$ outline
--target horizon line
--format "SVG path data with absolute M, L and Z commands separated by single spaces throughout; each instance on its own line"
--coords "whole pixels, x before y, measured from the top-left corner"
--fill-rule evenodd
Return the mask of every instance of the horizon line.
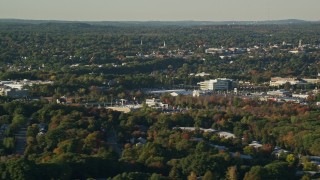
M 57 21 L 76 22 L 261 22 L 280 21 L 291 21 L 289 20 L 295 21 L 314 22 L 319 22 L 320 20 L 313 20 L 295 19 L 296 18 L 288 19 L 274 19 L 256 20 L 80 20 L 54 19 L 32 19 L 14 18 L 0 18 L 0 20 L 12 20 L 31 21 Z

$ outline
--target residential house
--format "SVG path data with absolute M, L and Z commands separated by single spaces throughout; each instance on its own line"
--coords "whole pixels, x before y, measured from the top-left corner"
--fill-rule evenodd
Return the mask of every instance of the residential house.
M 236 138 L 236 136 L 232 133 L 223 131 L 220 131 L 216 133 L 218 134 L 220 138 L 230 139 L 231 138 Z

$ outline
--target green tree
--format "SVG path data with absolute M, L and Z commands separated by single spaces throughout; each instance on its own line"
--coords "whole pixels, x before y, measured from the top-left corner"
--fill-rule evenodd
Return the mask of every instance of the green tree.
M 311 179 L 310 175 L 306 174 L 302 176 L 301 180 L 311 180 Z
M 178 165 L 174 165 L 171 169 L 169 173 L 169 177 L 173 179 L 181 179 L 182 174 L 181 173 L 178 167 L 176 166 Z
M 294 154 L 288 154 L 286 158 L 286 161 L 290 164 L 288 165 L 292 165 L 291 166 L 295 164 L 297 160 Z
M 244 154 L 251 155 L 255 155 L 256 153 L 256 151 L 254 147 L 250 146 L 247 146 L 243 148 L 243 150 Z
M 23 180 L 36 179 L 37 177 L 37 170 L 36 165 L 33 161 L 29 161 L 29 160 L 23 157 L 22 158 L 16 159 L 11 159 L 7 162 L 6 166 L 7 166 L 6 168 L 10 175 L 11 180 L 12 179 L 19 180 Z
M 193 170 L 187 178 L 189 180 L 197 180 L 197 175 Z
M 100 141 L 100 137 L 101 135 L 99 131 L 95 131 L 95 132 L 88 134 L 86 138 L 84 140 L 83 149 L 90 152 L 91 151 L 96 148 L 98 148 L 99 143 Z
M 10 179 L 10 175 L 8 171 L 6 169 L 6 163 L 2 162 L 0 162 L 0 179 Z
M 303 170 L 308 171 L 317 171 L 317 165 L 311 162 L 305 162 L 303 165 Z
M 118 175 L 112 178 L 114 180 L 132 180 L 136 179 L 143 180 L 148 180 L 149 177 L 150 176 L 144 173 L 138 172 L 125 172 L 123 173 Z
M 0 125 L 5 124 L 9 124 L 10 122 L 10 116 L 8 115 L 4 115 L 0 116 Z
M 290 179 L 294 177 L 294 172 L 291 171 L 288 167 L 288 163 L 286 162 L 276 162 L 278 161 L 271 163 L 265 166 L 265 170 L 266 169 L 268 173 L 268 177 L 271 179 Z
M 320 147 L 319 149 L 320 145 L 320 139 L 318 139 L 314 141 L 314 144 L 313 142 L 309 150 L 313 155 L 320 156 Z
M 238 179 L 237 172 L 237 167 L 236 166 L 232 166 L 230 167 L 229 167 L 226 173 L 226 180 L 237 180 Z
M 250 170 L 250 171 L 245 174 L 244 179 L 245 180 L 265 180 L 269 179 L 267 177 L 267 173 L 266 169 L 260 166 L 253 166 Z
M 202 180 L 213 180 L 217 179 L 214 175 L 209 169 L 204 175 L 202 178 Z
M 56 128 L 56 129 L 49 130 L 46 135 L 45 137 L 45 141 L 47 145 L 47 147 L 49 150 L 53 150 L 57 145 L 60 142 L 65 139 L 65 132 L 64 130 L 60 128 Z
M 159 174 L 153 173 L 149 179 L 150 180 L 163 180 L 168 179 L 164 177 Z
M 4 138 L 3 141 L 3 145 L 6 149 L 8 152 L 12 152 L 14 150 L 15 144 L 14 138 L 10 137 L 6 138 Z
M 12 124 L 17 124 L 15 125 L 21 126 L 25 125 L 27 122 L 27 118 L 25 117 L 21 114 L 15 114 L 13 117 Z
M 35 136 L 39 133 L 39 129 L 38 126 L 36 124 L 32 124 L 34 125 L 28 127 L 27 132 L 27 136 L 28 136 L 37 137 Z

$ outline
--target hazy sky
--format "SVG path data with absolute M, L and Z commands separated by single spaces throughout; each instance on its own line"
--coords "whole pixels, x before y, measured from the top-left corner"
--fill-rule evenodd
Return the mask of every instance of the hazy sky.
M 43 20 L 67 20 L 118 21 L 139 20 L 143 21 L 154 20 L 191 20 L 214 21 L 223 21 L 228 20 L 232 21 L 243 20 L 266 20 L 289 19 L 316 20 L 320 20 L 320 0 L 0 0 L 0 18 L 34 19 Z

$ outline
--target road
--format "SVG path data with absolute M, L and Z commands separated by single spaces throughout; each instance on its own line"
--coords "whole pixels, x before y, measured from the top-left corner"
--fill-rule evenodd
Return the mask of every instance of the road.
M 112 130 L 109 134 L 107 139 L 108 145 L 110 145 L 115 152 L 120 156 L 122 155 L 122 151 L 118 143 L 117 142 L 116 134 L 115 130 Z
M 15 149 L 15 153 L 18 154 L 23 155 L 25 150 L 26 144 L 26 139 L 27 127 L 22 127 L 19 131 L 19 132 L 15 134 L 16 144 Z

